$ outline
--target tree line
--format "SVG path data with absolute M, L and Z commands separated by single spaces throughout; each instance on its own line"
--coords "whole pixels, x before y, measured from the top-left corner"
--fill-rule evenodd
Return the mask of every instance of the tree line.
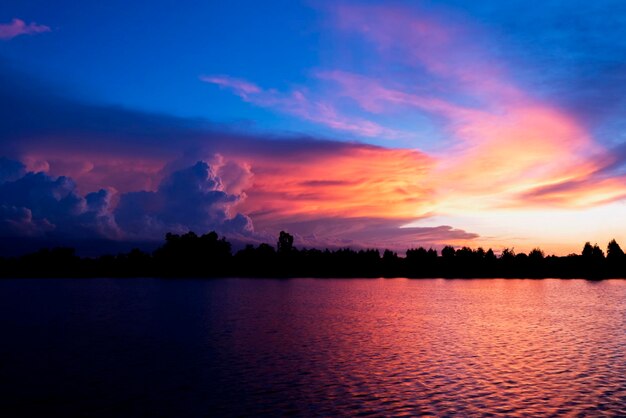
M 605 252 L 598 245 L 584 244 L 581 253 L 564 256 L 546 256 L 538 247 L 527 253 L 517 253 L 512 249 L 505 249 L 497 256 L 492 249 L 455 248 L 447 245 L 440 251 L 420 247 L 407 250 L 403 258 L 391 250 L 364 249 L 358 250 L 347 248 L 333 250 L 295 247 L 293 236 L 282 230 L 275 246 L 264 243 L 256 246 L 250 245 L 233 253 L 231 243 L 214 232 L 202 235 L 191 232 L 182 235 L 167 233 L 164 244 L 151 253 L 135 249 L 129 252 L 92 258 L 77 256 L 74 249 L 62 247 L 42 250 L 18 257 L 0 258 L 0 276 L 5 277 L 279 277 L 351 277 L 468 278 L 482 277 L 525 278 L 586 278 L 597 279 L 613 277 L 626 278 L 626 255 L 615 240 L 610 241 Z

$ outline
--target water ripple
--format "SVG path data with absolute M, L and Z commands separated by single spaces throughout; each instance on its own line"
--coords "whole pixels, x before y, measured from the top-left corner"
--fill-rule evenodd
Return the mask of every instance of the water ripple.
M 0 281 L 1 325 L 6 342 L 0 348 L 0 409 L 18 417 L 45 411 L 45 415 L 130 416 L 434 416 L 626 416 L 626 281 L 589 282 L 581 280 L 295 280 L 176 280 Z

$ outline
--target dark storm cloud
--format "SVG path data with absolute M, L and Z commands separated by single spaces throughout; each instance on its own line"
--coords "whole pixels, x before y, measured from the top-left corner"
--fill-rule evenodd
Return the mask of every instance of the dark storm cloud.
M 4 181 L 0 186 L 0 236 L 68 238 L 159 239 L 167 232 L 186 232 L 190 230 L 205 232 L 213 230 L 237 236 L 251 235 L 253 231 L 251 219 L 237 212 L 230 216 L 230 209 L 241 197 L 223 192 L 220 178 L 215 175 L 211 167 L 202 161 L 195 165 L 173 173 L 163 181 L 156 192 L 141 191 L 121 194 L 119 205 L 113 209 L 111 192 L 105 189 L 82 196 L 71 179 L 63 176 L 55 178 L 41 172 L 27 172 L 17 179 Z M 20 167 L 19 162 L 3 159 L 0 163 L 0 173 L 9 172 L 11 168 Z
M 110 193 L 105 189 L 82 196 L 77 192 L 75 183 L 68 177 L 53 178 L 44 173 L 29 172 L 18 178 L 7 179 L 0 186 L 0 234 L 22 236 L 42 236 L 47 234 L 71 237 L 78 237 L 95 235 L 100 236 L 117 237 L 118 231 L 110 211 Z M 20 162 L 4 159 L 0 161 L 0 172 L 5 173 L 20 166 Z

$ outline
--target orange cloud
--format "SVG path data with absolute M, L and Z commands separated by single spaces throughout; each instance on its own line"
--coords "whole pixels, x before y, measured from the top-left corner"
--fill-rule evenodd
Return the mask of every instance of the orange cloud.
M 255 180 L 242 209 L 253 215 L 256 220 L 279 220 L 296 216 L 301 219 L 327 217 L 345 217 L 414 218 L 421 207 L 429 205 L 432 193 L 424 179 L 433 163 L 432 159 L 420 152 L 408 150 L 398 150 L 362 145 L 354 145 L 336 153 L 320 155 L 312 154 L 292 160 L 259 159 L 249 156 Z

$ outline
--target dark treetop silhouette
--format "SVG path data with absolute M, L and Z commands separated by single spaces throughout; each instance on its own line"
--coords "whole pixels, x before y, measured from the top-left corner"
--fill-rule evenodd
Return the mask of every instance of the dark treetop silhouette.
M 299 249 L 293 246 L 293 236 L 281 230 L 276 248 L 264 243 L 257 246 L 249 245 L 234 254 L 228 241 L 214 232 L 199 236 L 192 232 L 181 235 L 167 234 L 163 245 L 150 254 L 137 249 L 116 256 L 106 255 L 95 258 L 83 258 L 76 256 L 73 248 L 43 249 L 37 252 L 19 257 L 0 258 L 0 274 L 4 277 L 264 277 L 442 277 L 450 278 L 493 277 L 567 278 L 580 277 L 591 278 L 626 277 L 626 256 L 614 239 L 608 244 L 606 256 L 600 248 L 587 242 L 580 255 L 573 254 L 563 257 L 547 256 L 539 249 L 517 254 L 511 249 L 504 249 L 498 257 L 492 250 L 444 247 L 439 255 L 436 250 L 420 248 L 406 250 L 406 257 L 400 257 L 394 252 L 386 249 L 382 255 L 375 249 L 362 250 L 344 249 L 333 250 Z

